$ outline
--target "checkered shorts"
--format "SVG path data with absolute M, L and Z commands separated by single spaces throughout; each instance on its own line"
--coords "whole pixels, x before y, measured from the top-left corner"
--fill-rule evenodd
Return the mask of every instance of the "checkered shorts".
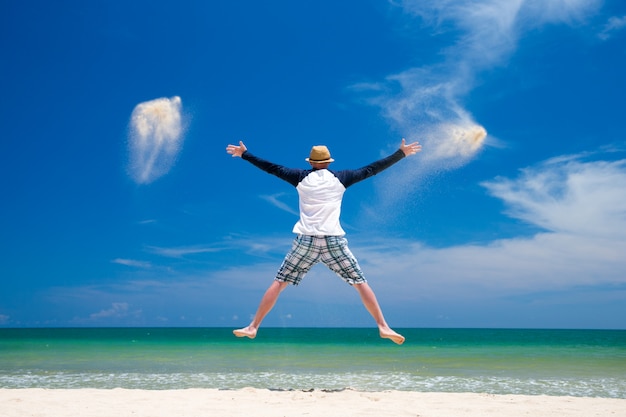
M 342 236 L 318 236 L 298 235 L 294 240 L 292 248 L 283 261 L 278 271 L 275 280 L 283 282 L 288 282 L 294 285 L 298 285 L 306 273 L 317 263 L 322 262 L 346 282 L 351 285 L 366 282 L 364 276 L 356 259 L 347 246 L 347 239 Z

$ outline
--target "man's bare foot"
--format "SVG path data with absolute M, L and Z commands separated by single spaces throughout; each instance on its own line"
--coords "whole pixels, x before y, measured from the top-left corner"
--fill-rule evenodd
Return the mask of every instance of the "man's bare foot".
M 247 327 L 239 329 L 234 330 L 233 332 L 235 336 L 240 337 L 247 337 L 251 339 L 255 338 L 257 333 L 257 329 L 253 327 L 249 326 L 247 326 Z
M 405 340 L 405 337 L 399 334 L 388 327 L 382 327 L 380 328 L 379 329 L 379 334 L 381 338 L 386 338 L 391 340 L 395 343 L 399 345 L 403 344 Z

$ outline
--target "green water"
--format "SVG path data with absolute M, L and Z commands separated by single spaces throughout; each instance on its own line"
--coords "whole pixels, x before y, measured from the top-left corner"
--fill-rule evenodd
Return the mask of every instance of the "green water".
M 364 390 L 381 390 L 390 389 L 424 391 L 508 393 L 589 396 L 626 398 L 626 330 L 515 330 L 493 329 L 400 329 L 408 339 L 402 347 L 379 338 L 375 329 L 297 328 L 289 329 L 263 328 L 255 340 L 235 338 L 227 328 L 82 328 L 78 329 L 0 329 L 0 387 L 9 388 L 31 387 L 62 388 L 78 387 L 168 389 L 196 387 L 234 389 L 249 386 L 274 389 L 343 389 L 347 387 Z

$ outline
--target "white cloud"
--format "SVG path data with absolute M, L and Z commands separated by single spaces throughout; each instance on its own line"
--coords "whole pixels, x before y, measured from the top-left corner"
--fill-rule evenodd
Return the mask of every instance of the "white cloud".
M 425 22 L 431 24 L 438 32 L 453 29 L 461 31 L 458 41 L 449 47 L 446 55 L 450 61 L 465 63 L 461 71 L 474 71 L 477 67 L 482 68 L 499 63 L 503 56 L 515 47 L 517 40 L 517 26 L 518 18 L 525 2 L 521 0 L 511 0 L 506 2 L 495 0 L 469 1 L 465 0 L 441 1 L 426 1 L 417 0 L 402 2 L 402 7 L 408 12 L 422 18 Z
M 192 255 L 218 252 L 223 249 L 217 247 L 209 246 L 194 246 L 178 247 L 170 248 L 150 246 L 146 249 L 151 253 L 166 257 L 175 258 L 181 258 L 188 255 Z
M 95 313 L 90 314 L 89 320 L 93 321 L 97 321 L 103 319 L 116 319 L 125 318 L 131 316 L 136 317 L 141 314 L 141 310 L 131 311 L 129 309 L 129 304 L 124 302 L 113 302 L 110 309 L 105 309 Z
M 401 179 L 407 187 L 426 173 L 456 168 L 469 162 L 482 148 L 482 140 L 469 143 L 457 140 L 459 136 L 449 132 L 460 132 L 460 137 L 470 137 L 469 131 L 480 129 L 480 124 L 462 104 L 464 96 L 474 88 L 476 75 L 480 72 L 505 63 L 509 56 L 513 54 L 523 33 L 531 29 L 549 24 L 581 22 L 601 4 L 601 0 L 555 0 L 546 2 L 542 0 L 406 0 L 396 3 L 406 12 L 430 27 L 434 36 L 453 35 L 455 40 L 443 51 L 443 62 L 417 68 L 411 68 L 389 76 L 382 82 L 355 84 L 354 90 L 360 93 L 370 92 L 370 103 L 379 106 L 395 128 L 409 139 L 418 140 L 424 145 L 424 152 L 419 156 L 420 164 L 413 164 L 393 180 Z M 487 137 L 485 144 L 491 140 Z
M 8 324 L 10 316 L 6 315 L 0 314 L 0 325 Z
M 612 16 L 614 17 L 609 18 L 602 31 L 598 35 L 599 38 L 603 40 L 607 40 L 611 38 L 616 32 L 623 30 L 626 26 L 626 16 L 618 17 Z
M 516 48 L 520 34 L 527 30 L 547 24 L 563 23 L 568 24 L 582 21 L 602 4 L 602 0 L 511 0 L 507 1 L 495 0 L 405 0 L 400 5 L 409 13 L 418 16 L 437 30 L 442 31 L 454 29 L 460 31 L 459 40 L 448 48 L 446 56 L 451 63 L 462 64 L 460 71 L 455 71 L 458 75 L 464 71 L 473 72 L 499 64 Z
M 409 244 L 402 250 L 389 253 L 379 248 L 366 248 L 366 255 L 369 265 L 378 273 L 401 277 L 395 290 L 412 285 L 422 289 L 415 294 L 436 293 L 441 296 L 452 293 L 465 297 L 486 295 L 499 296 L 552 290 L 565 291 L 580 286 L 590 286 L 626 284 L 626 256 L 626 200 L 626 160 L 607 160 L 585 161 L 589 154 L 556 158 L 522 170 L 518 178 L 499 178 L 482 183 L 492 195 L 503 200 L 509 215 L 545 230 L 533 236 L 498 240 L 485 245 L 465 245 L 442 248 L 430 248 L 417 243 Z M 395 260 L 390 264 L 386 261 L 390 258 Z
M 262 195 L 259 197 L 268 202 L 274 206 L 280 209 L 296 216 L 299 216 L 299 213 L 290 206 L 279 199 L 286 194 L 284 193 L 277 193 L 279 194 L 267 195 Z
M 127 266 L 139 268 L 149 268 L 152 266 L 150 262 L 134 260 L 130 259 L 117 258 L 113 260 L 110 262 L 114 263 Z
M 254 238 L 238 236 L 230 236 L 217 243 L 206 245 L 195 245 L 179 247 L 161 247 L 149 246 L 145 249 L 150 253 L 169 258 L 182 258 L 191 255 L 211 254 L 226 251 L 243 251 L 247 254 L 264 257 L 267 253 L 271 253 L 286 247 L 284 240 L 272 237 L 267 237 L 261 241 Z
M 565 233 L 589 237 L 626 238 L 626 187 L 626 160 L 582 162 L 579 155 L 550 160 L 535 167 L 523 169 L 520 177 L 516 179 L 497 179 L 483 184 L 493 195 L 503 200 L 509 207 L 509 214 L 513 217 L 528 221 L 550 232 Z

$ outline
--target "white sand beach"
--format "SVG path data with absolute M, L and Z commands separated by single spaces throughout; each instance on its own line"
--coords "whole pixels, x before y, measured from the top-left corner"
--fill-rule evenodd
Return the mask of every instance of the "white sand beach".
M 273 391 L 251 388 L 237 390 L 195 389 L 174 390 L 84 389 L 0 389 L 0 416 L 5 417 L 208 417 L 282 417 L 313 416 L 330 417 L 361 416 L 382 417 L 386 416 L 439 417 L 517 417 L 525 416 L 548 417 L 626 417 L 626 399 L 477 394 L 473 393 L 428 393 L 399 391 L 365 392 L 350 390 L 327 392 L 319 390 L 311 391 Z

